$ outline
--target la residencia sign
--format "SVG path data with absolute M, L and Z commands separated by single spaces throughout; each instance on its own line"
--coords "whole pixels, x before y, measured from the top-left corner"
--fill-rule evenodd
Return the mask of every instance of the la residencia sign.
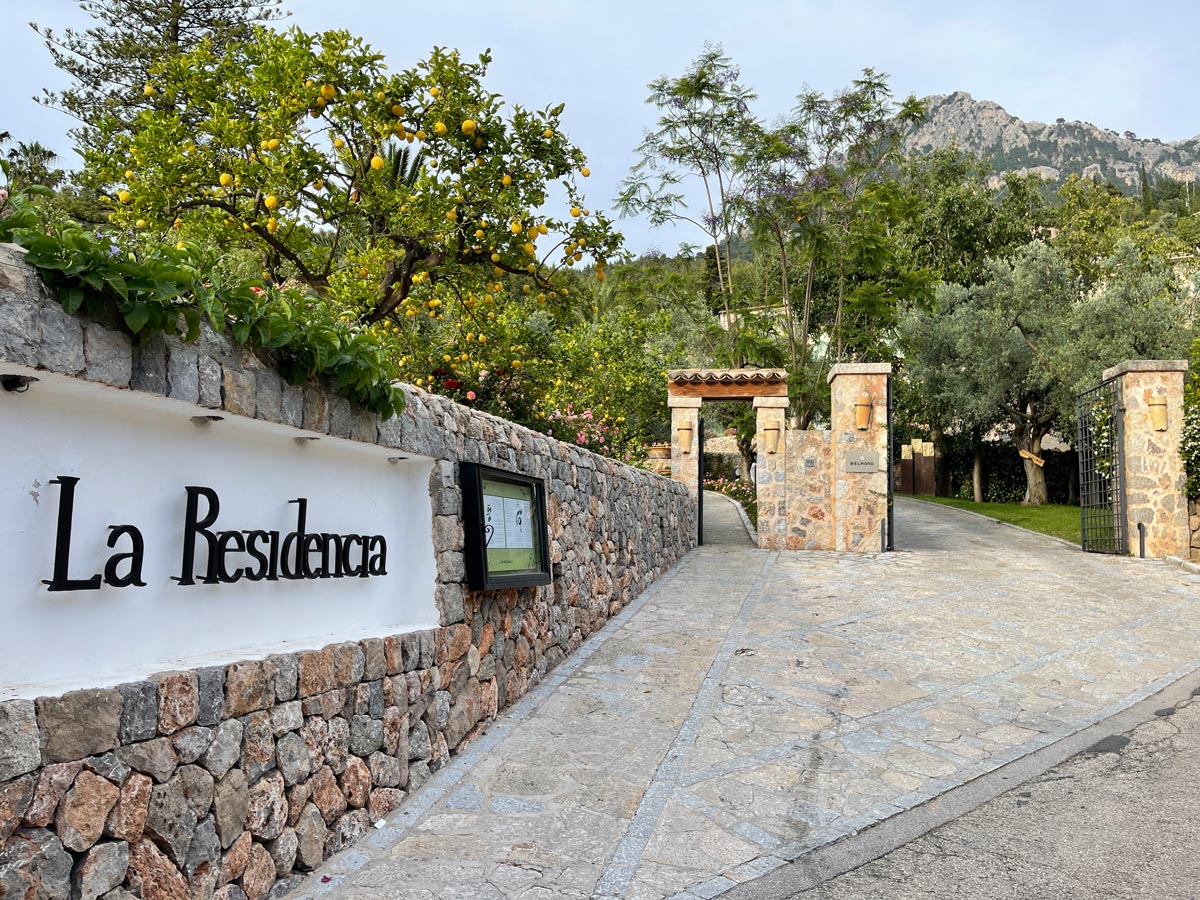
M 295 528 L 286 534 L 277 529 L 217 529 L 221 505 L 217 490 L 203 486 L 186 486 L 185 512 L 179 535 L 179 574 L 171 579 L 184 586 L 197 584 L 232 584 L 241 580 L 268 581 L 383 576 L 387 574 L 387 540 L 383 534 L 330 533 L 309 530 L 307 498 L 297 498 L 287 502 L 295 507 Z M 59 490 L 52 577 L 43 581 L 51 592 L 100 590 L 102 584 L 114 588 L 147 587 L 143 574 L 147 541 L 140 527 L 133 524 L 108 525 L 107 547 L 112 551 L 100 571 L 85 576 L 72 571 L 71 550 L 75 508 L 81 478 L 62 474 L 48 482 Z

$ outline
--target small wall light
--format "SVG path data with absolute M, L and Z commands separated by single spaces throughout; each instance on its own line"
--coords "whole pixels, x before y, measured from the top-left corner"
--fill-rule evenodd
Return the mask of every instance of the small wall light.
M 691 451 L 694 427 L 691 423 L 682 423 L 677 429 L 681 454 L 689 454 Z
M 18 393 L 23 393 L 28 390 L 29 386 L 38 380 L 36 377 L 16 374 L 5 374 L 0 377 L 0 386 L 5 392 Z
M 1167 401 L 1165 397 L 1152 397 L 1149 401 L 1149 415 L 1152 429 L 1161 432 L 1166 431 L 1168 426 L 1167 407 Z
M 866 430 L 869 426 L 871 415 L 872 401 L 870 395 L 864 391 L 859 397 L 855 404 L 855 414 L 856 426 L 858 430 Z
M 765 452 L 769 455 L 773 455 L 777 452 L 780 433 L 780 423 L 775 422 L 764 425 L 763 434 L 763 440 Z

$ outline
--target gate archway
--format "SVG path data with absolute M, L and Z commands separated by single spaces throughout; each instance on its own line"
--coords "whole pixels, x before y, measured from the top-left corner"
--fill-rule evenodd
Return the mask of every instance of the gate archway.
M 845 363 L 832 366 L 828 372 L 832 402 L 828 430 L 795 430 L 787 428 L 787 373 L 781 369 L 689 369 L 668 371 L 668 405 L 671 410 L 671 475 L 701 497 L 701 470 L 700 411 L 705 400 L 752 402 L 756 412 L 757 463 L 755 481 L 758 511 L 758 546 L 763 549 L 842 550 L 868 552 L 890 549 L 892 462 L 890 455 L 890 363 Z
M 703 527 L 703 436 L 701 432 L 701 410 L 704 400 L 752 402 L 756 409 L 771 408 L 779 410 L 779 421 L 775 427 L 775 440 L 780 440 L 783 426 L 782 422 L 788 403 L 786 371 L 781 369 L 683 369 L 668 371 L 668 406 L 671 411 L 671 462 L 672 478 L 683 483 L 696 494 L 700 514 L 698 519 L 699 537 L 702 543 Z

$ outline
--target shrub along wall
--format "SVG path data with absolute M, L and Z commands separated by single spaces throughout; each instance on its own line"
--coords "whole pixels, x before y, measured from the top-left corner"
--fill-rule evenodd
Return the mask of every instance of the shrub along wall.
M 127 898 L 126 890 L 147 900 L 255 900 L 282 893 L 396 807 L 502 709 L 525 692 L 684 554 L 694 544 L 695 507 L 683 486 L 409 387 L 403 415 L 383 421 L 321 385 L 290 386 L 248 351 L 206 328 L 195 345 L 160 335 L 140 347 L 108 324 L 68 316 L 14 251 L 0 247 L 0 360 L 46 369 L 119 388 L 147 392 L 233 413 L 439 459 L 430 482 L 440 627 L 401 635 L 366 634 L 360 640 L 195 669 L 155 674 L 136 682 L 0 704 L 0 898 Z M 473 593 L 465 585 L 459 462 L 483 463 L 546 479 L 553 585 Z

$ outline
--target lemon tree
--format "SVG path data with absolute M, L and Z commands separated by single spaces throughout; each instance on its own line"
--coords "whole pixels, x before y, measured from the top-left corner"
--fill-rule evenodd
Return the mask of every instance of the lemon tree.
M 381 54 L 345 31 L 309 33 L 258 28 L 253 40 L 218 49 L 208 44 L 158 65 L 146 86 L 161 102 L 130 121 L 112 118 L 102 123 L 103 141 L 86 155 L 87 169 L 108 187 L 114 223 L 159 232 L 178 242 L 202 241 L 254 250 L 270 283 L 290 280 L 340 304 L 363 326 L 393 339 L 405 373 L 429 387 L 449 356 L 464 374 L 477 369 L 466 335 L 488 339 L 502 308 L 513 305 L 528 311 L 572 302 L 559 273 L 584 266 L 599 280 L 621 240 L 605 216 L 588 208 L 579 186 L 589 173 L 584 155 L 561 131 L 562 104 L 535 111 L 507 103 L 484 86 L 490 55 L 466 62 L 457 51 L 435 48 L 425 61 L 391 74 Z

